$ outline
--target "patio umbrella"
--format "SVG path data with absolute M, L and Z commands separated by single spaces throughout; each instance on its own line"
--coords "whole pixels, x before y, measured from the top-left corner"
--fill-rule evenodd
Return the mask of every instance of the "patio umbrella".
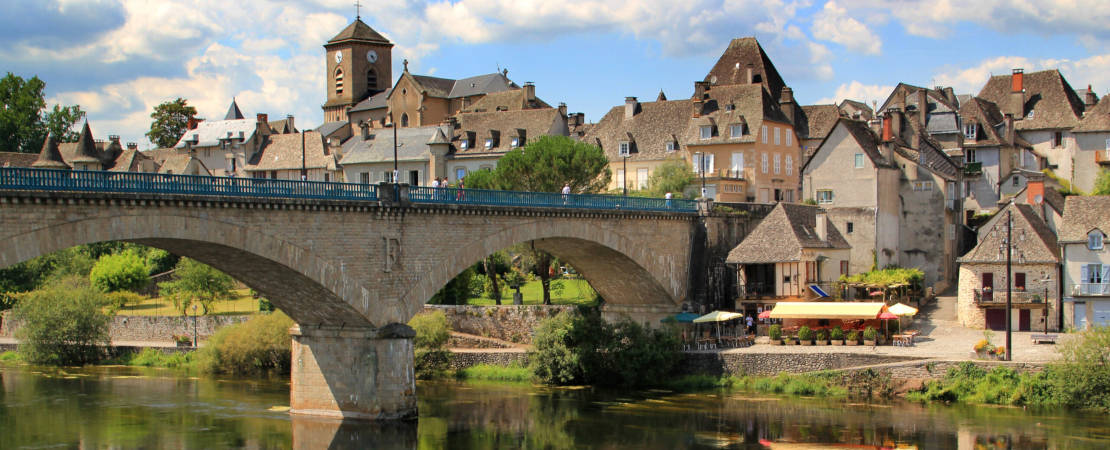
M 888 335 L 887 334 L 887 327 L 885 321 L 893 319 L 898 319 L 898 316 L 888 311 L 884 311 L 879 314 L 878 318 L 884 320 L 884 336 Z
M 771 314 L 772 310 L 768 309 L 760 313 L 759 312 L 758 318 L 761 319 L 769 319 Z
M 717 322 L 717 336 L 720 337 L 720 322 L 734 319 L 742 316 L 742 314 L 724 311 L 714 311 L 704 315 L 693 320 L 693 323 L 700 323 Z
M 665 322 L 669 319 L 673 319 L 679 323 L 690 323 L 694 321 L 694 319 L 700 317 L 696 314 L 688 312 L 683 312 L 668 317 L 661 320 L 661 322 Z
M 912 307 L 901 303 L 898 303 L 894 305 L 889 307 L 888 310 L 891 313 L 897 316 L 911 316 L 915 315 L 918 311 L 918 309 Z

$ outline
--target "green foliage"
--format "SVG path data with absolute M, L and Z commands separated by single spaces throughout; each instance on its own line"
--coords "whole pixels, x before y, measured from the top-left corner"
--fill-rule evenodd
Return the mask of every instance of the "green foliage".
M 798 330 L 798 339 L 801 341 L 809 341 L 813 340 L 813 333 L 811 329 L 807 326 L 801 326 Z
M 680 392 L 693 392 L 722 389 L 730 389 L 742 382 L 742 379 L 730 376 L 719 377 L 701 374 L 687 375 L 674 379 L 669 380 L 663 385 L 668 389 Z
M 497 166 L 490 174 L 483 174 L 479 171 L 471 173 L 481 175 L 465 178 L 465 184 L 474 188 L 524 191 L 535 192 L 560 192 L 564 184 L 569 184 L 572 193 L 594 193 L 602 191 L 609 183 L 611 175 L 608 169 L 608 159 L 600 148 L 563 136 L 544 135 L 528 143 L 525 147 L 508 152 L 498 160 Z
M 829 339 L 829 335 L 828 331 L 824 329 L 821 329 L 816 332 L 816 340 L 819 341 L 826 341 Z
M 189 119 L 196 117 L 197 112 L 195 108 L 187 104 L 187 100 L 180 98 L 170 101 L 164 102 L 156 106 L 151 114 L 152 122 L 149 131 L 145 134 L 152 143 L 159 147 L 171 147 L 176 144 L 187 129 Z
M 581 308 L 576 312 L 565 312 L 541 322 L 533 339 L 533 349 L 529 354 L 530 367 L 538 380 L 545 383 L 565 385 L 578 384 L 631 387 L 650 386 L 661 382 L 673 371 L 678 362 L 680 343 L 673 330 L 649 330 L 638 324 L 627 320 L 611 323 L 605 322 L 596 310 Z
M 140 289 L 150 283 L 149 270 L 144 260 L 136 252 L 126 251 L 125 252 L 101 256 L 91 269 L 89 276 L 92 285 L 103 292 L 132 291 Z
M 104 294 L 105 303 L 113 313 L 118 310 L 125 307 L 137 305 L 147 298 L 137 293 L 126 291 L 118 291 Z
M 860 335 L 858 331 L 856 330 L 850 330 L 846 335 L 846 336 L 845 340 L 849 342 L 858 342 L 859 340 Z
M 292 320 L 281 311 L 273 313 L 257 315 L 245 322 L 222 328 L 208 339 L 206 345 L 199 349 L 196 356 L 199 369 L 205 372 L 241 375 L 253 375 L 271 372 L 288 374 L 291 366 L 291 338 L 288 330 L 293 324 Z
M 842 340 L 845 338 L 845 334 L 843 330 L 840 326 L 835 326 L 837 327 L 832 328 L 829 334 L 829 338 L 833 340 Z
M 15 363 L 24 361 L 22 355 L 17 352 L 13 351 L 6 351 L 4 352 L 0 352 L 0 362 L 4 362 Z
M 1082 195 L 1086 195 L 1083 191 L 1074 186 L 1068 179 L 1060 177 L 1050 168 L 1042 169 L 1042 172 L 1055 181 L 1060 187 L 1058 191 L 1062 196 Z
M 439 309 L 431 312 L 418 314 L 409 321 L 409 325 L 415 330 L 416 334 L 413 345 L 419 348 L 437 349 L 445 346 L 450 336 L 450 331 L 445 313 Z
M 1095 181 L 1094 188 L 1090 195 L 1110 195 L 1110 169 L 1100 169 Z
M 774 324 L 769 327 L 768 331 L 768 335 L 771 340 L 780 340 L 782 337 L 782 326 L 778 324 Z
M 477 270 L 476 265 L 467 268 L 441 288 L 428 302 L 431 304 L 466 304 L 468 299 L 478 296 L 483 292 L 485 280 L 477 276 Z
M 803 204 L 808 205 L 816 206 L 818 204 L 816 200 L 812 198 L 805 198 L 807 199 L 803 200 Z
M 110 316 L 102 311 L 105 301 L 103 293 L 91 287 L 83 278 L 69 277 L 43 288 L 23 295 L 14 309 L 14 318 L 22 322 L 16 337 L 21 341 L 20 350 L 28 362 L 52 365 L 80 365 L 97 361 L 103 354 L 103 347 L 109 343 L 109 328 Z
M 188 258 L 181 258 L 176 267 L 173 281 L 159 283 L 159 287 L 163 295 L 172 299 L 175 309 L 185 316 L 190 304 L 197 303 L 202 307 L 203 313 L 207 315 L 214 301 L 225 300 L 231 298 L 234 281 L 231 277 L 216 269 L 204 264 Z
M 1067 399 L 1068 403 L 1077 407 L 1098 409 L 1110 412 L 1110 326 L 1096 326 L 1079 334 L 1077 338 L 1063 344 L 1060 350 L 1061 362 L 1052 369 L 1053 378 L 1059 380 L 1063 398 Z
M 147 266 L 151 275 L 161 274 L 173 269 L 179 262 L 181 258 L 164 250 L 152 248 L 149 248 L 144 257 Z
M 0 151 L 7 152 L 38 153 L 42 148 L 47 132 L 53 132 L 61 142 L 75 142 L 77 137 L 72 128 L 84 115 L 79 106 L 65 106 L 55 105 L 51 112 L 43 114 L 46 104 L 43 93 L 46 84 L 36 76 L 26 79 L 8 72 L 4 78 L 0 79 Z
M 676 158 L 667 161 L 655 168 L 648 180 L 648 185 L 646 190 L 647 196 L 660 198 L 664 197 L 666 193 L 671 192 L 675 198 L 682 198 L 687 187 L 691 185 L 695 180 L 692 168 L 688 162 L 680 158 Z
M 512 271 L 512 267 L 508 262 L 508 256 L 503 252 L 495 252 L 486 258 L 480 263 L 475 266 L 478 274 L 485 276 L 486 280 L 483 283 L 483 291 L 499 305 L 502 297 L 501 288 L 505 283 L 505 276 Z
M 191 352 L 174 352 L 168 353 L 152 348 L 145 348 L 139 352 L 128 353 L 116 358 L 104 361 L 105 364 L 150 367 L 166 368 L 189 369 L 195 368 L 196 362 L 195 353 Z
M 839 380 L 835 377 L 819 374 L 795 374 L 781 373 L 773 377 L 749 376 L 742 377 L 733 382 L 736 387 L 744 390 L 774 394 L 781 394 L 797 396 L 810 396 L 840 398 L 848 396 L 848 390 L 840 384 Z
M 511 382 L 522 383 L 530 381 L 532 377 L 532 373 L 528 368 L 516 364 L 508 366 L 499 366 L 487 364 L 480 364 L 457 371 L 455 377 L 465 380 L 473 380 Z
M 876 329 L 872 326 L 868 326 L 863 332 L 863 336 L 864 340 L 873 341 L 877 339 L 878 333 Z
M 924 275 L 920 269 L 914 268 L 907 268 L 890 267 L 880 270 L 873 270 L 868 272 L 850 276 L 842 275 L 839 280 L 840 282 L 855 283 L 860 283 L 870 285 L 878 285 L 886 287 L 901 284 L 906 284 L 912 286 L 916 286 L 920 284 L 923 279 Z

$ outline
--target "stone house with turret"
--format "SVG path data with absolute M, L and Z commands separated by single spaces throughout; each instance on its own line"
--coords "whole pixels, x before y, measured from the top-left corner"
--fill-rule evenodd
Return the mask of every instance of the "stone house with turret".
M 30 166 L 37 168 L 107 171 L 122 172 L 156 172 L 161 164 L 139 152 L 136 143 L 128 143 L 125 149 L 121 144 L 119 136 L 110 135 L 108 141 L 94 140 L 88 121 L 81 130 L 77 142 L 69 143 L 59 143 L 52 135 L 48 135 L 39 156 Z

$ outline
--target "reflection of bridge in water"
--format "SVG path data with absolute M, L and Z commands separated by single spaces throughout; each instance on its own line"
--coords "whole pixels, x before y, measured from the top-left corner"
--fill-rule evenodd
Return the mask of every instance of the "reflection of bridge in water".
M 691 296 L 699 276 L 689 267 L 698 267 L 707 234 L 729 235 L 706 224 L 707 214 L 697 214 L 695 201 L 578 195 L 425 188 L 389 184 L 373 185 L 151 174 L 0 168 L 0 268 L 66 248 L 101 241 L 128 241 L 156 247 L 212 265 L 262 293 L 298 323 L 294 330 L 291 409 L 298 413 L 365 418 L 393 418 L 413 415 L 416 403 L 412 375 L 412 330 L 404 325 L 434 293 L 463 270 L 491 253 L 525 241 L 574 266 L 605 300 L 608 312 L 654 314 L 677 311 Z M 743 219 L 740 229 L 743 235 L 749 227 L 749 219 Z

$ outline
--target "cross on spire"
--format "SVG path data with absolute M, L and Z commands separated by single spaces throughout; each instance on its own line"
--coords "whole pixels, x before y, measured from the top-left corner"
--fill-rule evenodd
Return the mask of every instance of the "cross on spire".
M 356 7 L 356 20 L 360 20 L 360 11 L 361 3 L 357 0 L 356 0 L 354 4 Z

